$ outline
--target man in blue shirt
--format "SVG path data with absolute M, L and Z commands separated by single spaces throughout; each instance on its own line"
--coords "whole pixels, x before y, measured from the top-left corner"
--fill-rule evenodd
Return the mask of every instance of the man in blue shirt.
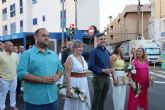
M 97 35 L 97 47 L 92 50 L 91 51 L 89 57 L 88 67 L 94 74 L 92 82 L 93 83 L 94 91 L 94 95 L 92 105 L 92 110 L 104 110 L 104 103 L 106 98 L 107 92 L 108 94 L 109 85 L 110 81 L 109 74 L 113 72 L 112 68 L 111 70 L 110 59 L 110 55 L 109 51 L 105 48 L 106 44 L 106 42 L 105 35 L 101 33 L 102 34 Z
M 35 45 L 30 49 L 26 51 L 21 55 L 20 60 L 17 71 L 19 80 L 24 80 L 23 89 L 24 87 L 24 98 L 25 106 L 24 110 L 57 110 L 57 106 L 56 102 L 58 97 L 57 92 L 57 87 L 55 83 L 61 76 L 62 75 L 64 70 L 62 65 L 59 59 L 58 60 L 58 55 L 54 52 L 48 49 L 47 48 L 49 40 L 49 35 L 48 31 L 44 28 L 39 28 L 35 33 L 34 37 L 35 41 Z

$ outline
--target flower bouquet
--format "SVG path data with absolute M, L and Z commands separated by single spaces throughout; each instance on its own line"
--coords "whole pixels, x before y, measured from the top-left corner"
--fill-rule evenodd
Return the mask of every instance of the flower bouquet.
M 71 90 L 71 98 L 80 99 L 83 103 L 87 104 L 86 105 L 90 110 L 90 107 L 87 101 L 87 97 L 84 93 L 84 92 L 79 89 L 81 88 L 76 87 L 72 87 Z M 67 97 L 66 90 L 66 85 L 62 84 L 57 84 L 58 89 L 58 93 L 63 96 Z
M 125 71 L 129 73 L 136 74 L 136 71 L 135 66 L 131 63 L 129 63 L 125 65 Z
M 139 83 L 135 83 L 132 79 L 131 77 L 130 79 L 130 84 L 133 89 L 135 93 L 135 97 L 138 97 L 141 91 L 141 87 Z
M 140 92 L 141 92 L 141 87 L 139 83 L 134 82 L 132 78 L 129 78 L 129 83 L 130 85 L 133 89 L 135 93 L 135 97 L 138 97 Z M 136 74 L 136 70 L 134 65 L 132 63 L 128 63 L 127 65 L 126 63 L 125 70 L 127 72 L 135 75 Z

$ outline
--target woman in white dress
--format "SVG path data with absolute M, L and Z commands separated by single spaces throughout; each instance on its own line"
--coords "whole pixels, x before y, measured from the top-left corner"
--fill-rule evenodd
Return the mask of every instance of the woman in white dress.
M 84 56 L 81 56 L 83 49 L 83 43 L 81 41 L 77 40 L 73 42 L 73 54 L 72 54 L 67 58 L 65 66 L 67 79 L 66 86 L 67 84 L 67 96 L 69 97 L 71 94 L 70 88 L 73 87 L 77 87 L 81 89 L 85 94 L 87 97 L 87 101 L 90 106 L 90 97 L 89 92 L 88 83 L 87 79 L 86 74 L 84 71 L 88 70 L 88 66 L 86 62 L 83 57 Z M 64 105 L 64 110 L 88 110 L 88 107 L 84 104 L 86 103 L 81 102 L 81 100 L 80 99 L 70 98 L 66 98 Z
M 126 95 L 126 86 L 125 82 L 122 81 L 124 80 L 118 80 L 125 77 L 127 77 L 127 72 L 126 74 L 124 70 L 125 64 L 124 59 L 122 54 L 123 50 L 123 48 L 122 44 L 118 44 L 115 46 L 114 53 L 111 57 L 111 62 L 112 66 L 115 70 L 115 71 L 112 75 L 113 81 L 112 85 L 113 91 L 113 96 L 114 110 L 124 110 L 125 99 Z

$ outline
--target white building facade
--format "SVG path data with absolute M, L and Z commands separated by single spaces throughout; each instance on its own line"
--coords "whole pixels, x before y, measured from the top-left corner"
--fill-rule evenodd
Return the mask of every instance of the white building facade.
M 159 42 L 162 48 L 162 51 L 165 51 L 165 9 L 164 4 L 165 6 L 165 1 L 163 0 L 151 0 L 150 6 L 151 10 L 151 17 L 150 22 L 148 28 L 149 26 L 149 37 L 154 40 L 158 42 L 158 44 Z
M 12 35 L 17 35 L 18 33 L 27 32 L 35 32 L 35 30 L 41 27 L 46 27 L 49 32 L 56 33 L 60 33 L 62 32 L 62 28 L 61 24 L 62 20 L 62 4 L 63 0 L 1 0 L 0 2 L 2 2 L 0 5 L 1 10 L 0 19 L 1 26 L 0 31 L 0 36 L 6 37 L 7 41 L 8 40 L 12 39 Z M 64 28 L 68 27 L 72 24 L 76 25 L 78 30 L 83 30 L 87 31 L 90 25 L 95 25 L 98 29 L 100 26 L 100 5 L 99 0 L 64 0 Z M 2 37 L 1 40 L 5 40 Z

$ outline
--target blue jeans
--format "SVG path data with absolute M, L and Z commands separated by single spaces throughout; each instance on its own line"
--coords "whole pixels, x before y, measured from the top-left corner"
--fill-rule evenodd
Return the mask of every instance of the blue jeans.
M 58 110 L 57 107 L 57 101 L 54 102 L 49 104 L 39 105 L 35 105 L 25 102 L 24 103 L 24 110 Z

